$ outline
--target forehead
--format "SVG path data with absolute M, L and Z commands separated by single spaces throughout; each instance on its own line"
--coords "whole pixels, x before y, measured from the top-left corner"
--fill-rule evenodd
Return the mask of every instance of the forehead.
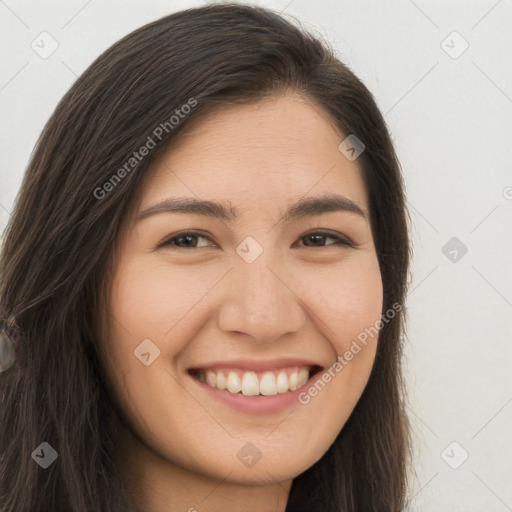
M 141 209 L 170 197 L 194 195 L 201 199 L 224 200 L 249 208 L 273 210 L 302 197 L 336 192 L 355 201 L 364 209 L 368 208 L 362 173 L 356 161 L 349 161 L 337 148 L 346 136 L 336 126 L 328 112 L 299 95 L 294 93 L 270 98 L 256 103 L 219 108 L 195 122 L 155 164 L 151 175 L 141 195 Z

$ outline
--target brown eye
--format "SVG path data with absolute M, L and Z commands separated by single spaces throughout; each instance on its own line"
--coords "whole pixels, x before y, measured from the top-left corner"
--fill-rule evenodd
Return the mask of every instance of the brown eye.
M 207 240 L 211 240 L 210 238 L 198 232 L 189 231 L 177 234 L 163 242 L 159 247 L 174 247 L 182 249 L 193 248 L 197 248 L 208 247 L 208 243 L 207 245 L 198 243 L 199 239 Z
M 329 233 L 323 232 L 314 232 L 316 233 L 311 233 L 302 237 L 301 240 L 305 240 L 306 242 L 303 246 L 310 247 L 325 247 L 333 245 L 343 245 L 353 247 L 353 244 L 346 239 L 342 237 Z M 326 243 L 328 239 L 334 240 L 334 243 Z

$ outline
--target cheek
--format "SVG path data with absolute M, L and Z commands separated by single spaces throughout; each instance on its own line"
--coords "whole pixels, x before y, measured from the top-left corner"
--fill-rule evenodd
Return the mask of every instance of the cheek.
M 311 439 L 315 439 L 315 431 L 322 430 L 326 436 L 323 441 L 312 443 L 311 448 L 320 456 L 327 445 L 334 440 L 350 415 L 364 390 L 371 372 L 377 348 L 379 330 L 377 328 L 382 313 L 383 291 L 380 271 L 376 256 L 346 262 L 336 270 L 331 269 L 310 275 L 302 281 L 303 290 L 308 290 L 308 305 L 317 320 L 316 325 L 333 348 L 332 365 L 319 375 L 299 398 L 300 407 L 304 407 L 308 416 L 318 420 L 311 426 Z
M 218 272 L 205 269 L 201 273 L 189 266 L 179 267 L 158 262 L 141 265 L 134 264 L 124 267 L 120 267 L 111 287 L 110 308 L 116 322 L 110 323 L 118 334 L 112 333 L 111 339 L 119 338 L 130 339 L 130 344 L 139 343 L 144 339 L 153 337 L 163 342 L 173 338 L 173 347 L 179 351 L 179 340 L 175 334 L 177 330 L 185 329 L 187 321 L 189 321 L 202 310 L 202 301 L 221 276 Z
M 381 276 L 376 255 L 367 254 L 356 259 L 343 261 L 338 265 L 323 269 L 315 269 L 315 272 L 305 273 L 301 283 L 302 294 L 307 298 L 307 304 L 319 320 L 317 324 L 327 338 L 330 342 L 338 355 L 349 349 L 351 341 L 367 329 L 375 325 L 381 317 L 383 300 L 383 292 Z

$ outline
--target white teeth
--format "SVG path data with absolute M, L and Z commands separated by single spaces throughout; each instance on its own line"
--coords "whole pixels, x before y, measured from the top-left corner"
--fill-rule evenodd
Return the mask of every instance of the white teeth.
M 298 375 L 297 388 L 299 388 L 303 386 L 308 380 L 309 376 L 309 372 L 307 369 L 303 369 L 299 371 Z
M 259 386 L 259 391 L 261 395 L 269 396 L 276 395 L 277 393 L 276 379 L 274 373 L 270 372 L 265 372 L 262 377 Z
M 288 391 L 288 378 L 287 374 L 283 371 L 281 371 L 278 375 L 276 383 L 278 393 L 284 393 Z
M 297 382 L 298 384 L 298 377 L 297 372 L 293 372 L 295 373 L 290 374 L 289 379 L 289 390 L 293 391 L 297 389 L 298 387 Z
M 216 387 L 217 378 L 216 374 L 212 371 L 207 371 L 206 374 L 206 383 L 212 387 Z
M 226 389 L 227 383 L 226 378 L 223 373 L 224 372 L 218 372 L 216 376 L 217 380 L 216 383 L 216 387 L 221 390 L 222 390 Z
M 243 376 L 241 387 L 242 394 L 246 396 L 253 396 L 258 395 L 260 391 L 259 386 L 258 378 L 255 372 L 245 372 Z
M 294 391 L 306 384 L 310 375 L 310 369 L 304 368 L 295 368 L 283 369 L 278 372 L 274 371 L 267 371 L 260 375 L 253 371 L 244 372 L 240 370 L 235 370 L 227 372 L 207 370 L 202 372 L 198 372 L 196 376 L 200 381 L 220 390 L 226 390 L 234 394 L 240 393 L 246 396 L 254 396 L 259 395 L 268 396 L 272 396 L 290 391 Z
M 230 372 L 228 376 L 227 382 L 226 384 L 227 390 L 231 392 L 232 393 L 238 393 L 241 389 L 241 382 L 236 372 Z

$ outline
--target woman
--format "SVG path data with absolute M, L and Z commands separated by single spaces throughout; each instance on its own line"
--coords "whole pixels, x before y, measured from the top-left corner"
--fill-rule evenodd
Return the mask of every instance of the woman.
M 409 434 L 404 410 L 400 363 L 409 254 L 407 215 L 399 165 L 384 121 L 369 91 L 324 44 L 270 11 L 248 6 L 218 5 L 182 11 L 143 26 L 111 47 L 88 68 L 61 101 L 42 133 L 26 173 L 6 234 L 0 266 L 0 319 L 4 323 L 3 350 L 15 355 L 15 362 L 0 373 L 1 400 L 0 445 L 0 508 L 4 511 L 238 511 L 400 511 L 405 505 Z

